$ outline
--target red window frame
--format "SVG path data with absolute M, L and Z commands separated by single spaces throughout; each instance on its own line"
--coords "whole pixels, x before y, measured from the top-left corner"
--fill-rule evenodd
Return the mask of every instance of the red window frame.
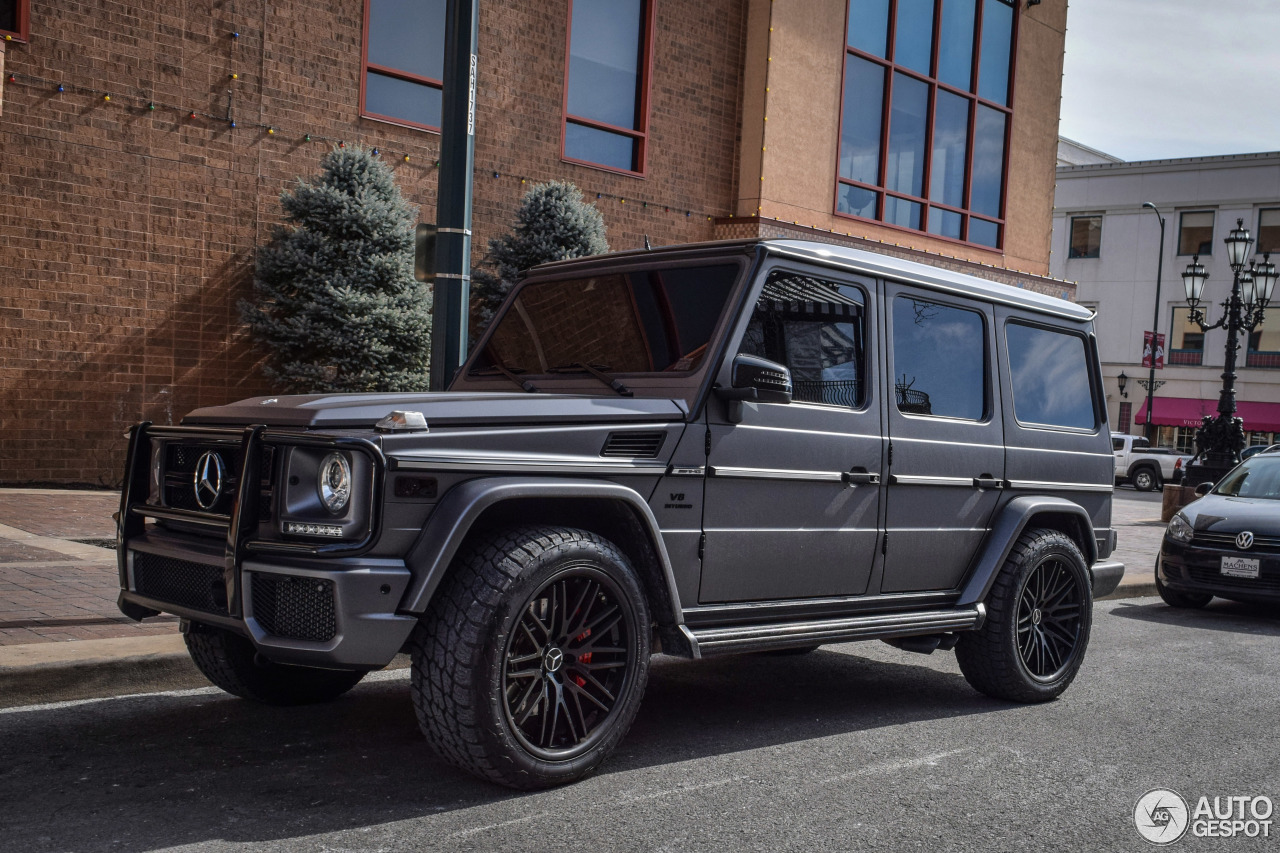
M 16 0 L 16 16 L 17 30 L 0 29 L 0 37 L 9 36 L 12 40 L 27 43 L 30 36 L 30 0 Z
M 656 23 L 656 0 L 643 0 L 644 6 L 642 17 L 644 28 L 641 56 L 642 61 L 638 116 L 639 128 L 626 128 L 571 114 L 568 109 L 570 49 L 571 44 L 573 20 L 573 0 L 568 0 L 562 96 L 562 111 L 560 155 L 562 161 L 629 176 L 643 177 L 647 175 L 647 152 L 649 136 L 650 91 L 654 40 L 653 36 Z M 638 148 L 636 160 L 639 164 L 639 170 L 626 170 L 594 162 L 568 157 L 565 150 L 567 127 L 570 123 L 629 137 L 635 140 Z
M 370 4 L 371 0 L 363 0 L 363 22 L 360 87 L 359 92 L 359 109 L 361 117 L 406 127 L 440 133 L 442 128 L 415 122 L 401 118 L 370 112 L 366 106 L 366 94 L 368 74 L 373 72 L 410 82 L 426 85 L 443 91 L 443 81 L 407 72 L 394 68 L 370 62 L 368 54 Z
M 972 58 L 971 91 L 962 90 L 888 59 L 848 46 L 846 34 L 844 51 L 840 55 L 841 90 L 838 135 L 843 133 L 845 72 L 845 57 L 852 55 L 885 68 L 885 78 L 880 141 L 879 186 L 840 177 L 839 163 L 841 145 L 837 137 L 835 172 L 836 180 L 832 210 L 837 217 L 863 222 L 872 222 L 880 226 L 912 234 L 922 234 L 932 239 L 998 252 L 1004 251 L 1010 151 L 1015 100 L 1015 77 L 1022 4 L 1014 0 L 1008 78 L 1008 105 L 978 97 L 982 23 L 984 2 L 976 2 L 974 36 L 976 45 Z M 886 184 L 894 76 L 897 72 L 929 85 L 928 116 L 924 145 L 925 161 L 921 180 L 926 197 L 929 192 L 937 95 L 939 89 L 969 101 L 969 117 L 963 197 L 965 206 L 957 207 L 887 189 Z M 1005 117 L 999 218 L 976 214 L 970 209 L 977 111 L 979 105 L 1001 112 Z M 876 219 L 839 212 L 840 188 L 845 185 L 876 193 Z M 921 221 L 918 229 L 883 221 L 887 196 L 922 205 Z M 930 207 L 963 216 L 961 239 L 953 238 L 928 231 Z M 981 221 L 995 224 L 998 228 L 996 246 L 967 240 L 971 219 L 975 217 Z M 942 22 L 943 2 L 935 2 L 930 69 L 938 69 Z M 887 54 L 894 55 L 897 0 L 891 0 L 888 11 Z M 847 28 L 851 5 L 847 0 L 845 22 Z

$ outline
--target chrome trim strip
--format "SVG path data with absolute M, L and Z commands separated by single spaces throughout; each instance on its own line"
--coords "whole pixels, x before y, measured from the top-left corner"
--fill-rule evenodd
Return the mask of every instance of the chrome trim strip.
M 890 482 L 894 484 L 911 485 L 927 485 L 971 488 L 975 488 L 973 478 L 955 477 L 941 477 L 910 475 L 890 475 Z
M 1111 493 L 1114 489 L 1113 485 L 1107 485 L 1083 483 L 1073 483 L 1046 481 L 1007 480 L 1007 488 L 1034 490 L 1056 490 L 1079 491 L 1106 493 Z
M 711 476 L 727 478 L 752 479 L 774 479 L 816 481 L 843 483 L 843 472 L 784 469 L 769 469 L 713 466 L 708 469 Z
M 593 473 L 597 474 L 638 473 L 661 475 L 667 473 L 667 465 L 662 462 L 621 462 L 556 460 L 542 461 L 526 459 L 477 458 L 455 457 L 393 457 L 391 467 L 395 470 L 446 470 L 474 471 L 477 467 L 491 473 L 495 471 L 550 474 L 561 473 Z

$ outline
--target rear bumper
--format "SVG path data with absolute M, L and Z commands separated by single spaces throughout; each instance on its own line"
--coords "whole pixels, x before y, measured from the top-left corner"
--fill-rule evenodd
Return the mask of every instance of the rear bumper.
M 1123 563 L 1116 561 L 1106 560 L 1094 563 L 1091 568 L 1093 591 L 1093 595 L 1095 599 L 1103 598 L 1116 590 L 1124 575 L 1125 567 Z

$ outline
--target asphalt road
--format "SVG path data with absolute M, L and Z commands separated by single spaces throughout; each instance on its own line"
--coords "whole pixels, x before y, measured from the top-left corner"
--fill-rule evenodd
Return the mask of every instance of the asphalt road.
M 1280 802 L 1280 743 L 1276 738 L 1276 697 L 1280 695 L 1280 612 L 1218 601 L 1203 612 L 1174 611 L 1153 599 L 1103 602 L 1096 609 L 1093 641 L 1080 676 L 1062 699 L 1043 706 L 1017 706 L 983 698 L 966 686 L 949 652 L 920 657 L 875 642 L 830 647 L 803 657 L 747 656 L 695 663 L 658 658 L 638 722 L 601 774 L 571 787 L 523 795 L 480 783 L 434 759 L 417 732 L 403 673 L 389 673 L 329 705 L 290 710 L 261 707 L 206 690 L 0 711 L 0 849 L 7 850 L 496 850 L 1145 850 L 1131 819 L 1136 800 L 1151 788 L 1169 787 L 1186 797 L 1264 794 Z M 1262 850 L 1262 841 L 1185 838 L 1176 846 L 1194 850 Z

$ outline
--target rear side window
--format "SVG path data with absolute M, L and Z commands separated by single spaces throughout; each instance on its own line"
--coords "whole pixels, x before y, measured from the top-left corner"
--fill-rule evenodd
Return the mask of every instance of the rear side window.
M 893 311 L 893 346 L 896 402 L 899 411 L 909 414 L 979 420 L 986 412 L 986 341 L 983 316 L 977 312 L 899 294 L 895 299 Z
M 1015 418 L 1021 423 L 1090 430 L 1096 426 L 1096 417 L 1089 379 L 1090 374 L 1084 339 L 1077 335 L 1010 322 L 1006 327 L 1006 341 L 1010 366 Z
M 757 303 L 739 351 L 785 365 L 792 374 L 794 400 L 858 408 L 865 402 L 865 325 L 863 296 L 857 288 L 790 272 L 776 271 L 769 275 Z
M 1124 443 L 1123 439 L 1113 438 L 1113 451 L 1122 451 L 1124 447 Z

